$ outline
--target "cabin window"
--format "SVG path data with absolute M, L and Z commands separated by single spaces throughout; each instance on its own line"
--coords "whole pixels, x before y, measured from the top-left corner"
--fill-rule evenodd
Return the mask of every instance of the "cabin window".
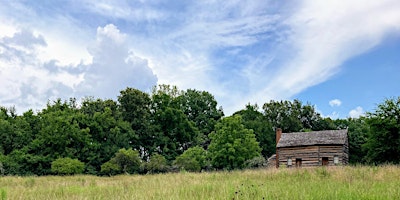
M 292 166 L 292 158 L 289 157 L 287 160 L 287 166 Z
M 322 157 L 322 165 L 324 166 L 328 166 L 329 162 L 329 161 L 328 157 Z
M 301 167 L 302 163 L 302 159 L 300 158 L 296 158 L 296 167 Z
M 334 164 L 337 165 L 339 164 L 339 156 L 335 155 L 334 158 Z

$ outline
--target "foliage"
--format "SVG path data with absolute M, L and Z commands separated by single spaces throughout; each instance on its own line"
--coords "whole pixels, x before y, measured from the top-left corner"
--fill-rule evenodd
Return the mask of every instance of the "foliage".
M 182 154 L 175 159 L 174 164 L 177 168 L 186 170 L 187 171 L 199 172 L 201 169 L 205 169 L 206 168 L 208 164 L 207 157 L 207 152 L 201 147 L 197 146 L 188 149 Z
M 68 158 L 61 158 L 54 160 L 51 164 L 51 169 L 52 173 L 59 175 L 70 175 L 79 174 L 83 173 L 84 169 L 84 163 L 80 161 L 77 159 L 73 159 L 66 157 Z
M 141 160 L 139 156 L 139 152 L 131 148 L 127 149 L 123 148 L 119 150 L 118 151 L 115 155 L 109 162 L 110 162 L 119 166 L 123 173 L 127 173 L 131 174 L 138 173 L 140 169 L 141 164 Z
M 110 176 L 120 174 L 122 171 L 119 165 L 112 160 L 111 160 L 101 165 L 101 169 L 100 173 L 104 175 L 108 175 Z
M 267 163 L 267 160 L 262 156 L 257 156 L 259 157 L 255 157 L 246 161 L 245 163 L 245 167 L 250 169 L 255 168 L 259 168 L 266 167 Z
M 253 132 L 253 130 L 246 129 L 242 123 L 242 118 L 239 116 L 233 116 L 222 119 L 216 126 L 215 132 L 210 134 L 211 142 L 208 149 L 211 160 L 212 165 L 217 168 L 222 169 L 230 169 L 243 168 L 245 161 L 251 159 L 260 155 L 261 150 Z
M 242 116 L 242 122 L 245 128 L 253 130 L 257 140 L 259 143 L 261 149 L 261 153 L 264 157 L 268 157 L 275 153 L 275 132 L 272 127 L 271 122 L 267 121 L 262 113 L 258 111 L 258 105 L 252 105 L 248 104 L 245 109 L 239 111 L 233 114 Z
M 309 104 L 303 105 L 301 101 L 296 99 L 292 101 L 275 101 L 271 100 L 270 102 L 263 105 L 264 114 L 267 120 L 271 123 L 274 130 L 277 128 L 281 128 L 283 132 L 297 132 L 305 130 L 321 130 L 326 129 L 321 122 L 323 122 L 320 114 L 316 112 L 314 107 Z
M 371 113 L 367 113 L 368 118 L 367 122 L 370 127 L 368 135 L 368 139 L 365 146 L 367 153 L 366 158 L 368 162 L 383 163 L 387 162 L 396 163 L 396 164 L 400 163 L 400 97 L 396 98 L 386 99 L 383 103 L 379 104 L 375 111 Z
M 399 129 L 400 97 L 385 100 L 375 111 L 359 118 L 337 119 L 323 118 L 310 103 L 304 104 L 298 100 L 288 101 L 272 101 L 265 103 L 261 109 L 256 105 L 249 104 L 242 110 L 235 112 L 233 116 L 223 118 L 222 108 L 217 108 L 218 104 L 213 95 L 205 91 L 199 91 L 194 89 L 180 90 L 175 86 L 159 85 L 154 87 L 150 94 L 133 88 L 127 88 L 121 91 L 117 101 L 110 99 L 97 99 L 88 96 L 80 102 L 75 99 L 49 101 L 44 109 L 36 111 L 29 110 L 19 116 L 14 107 L 5 108 L 0 106 L 0 161 L 4 175 L 45 175 L 52 174 L 51 163 L 59 158 L 75 158 L 84 163 L 84 173 L 94 175 L 145 172 L 156 173 L 170 170 L 170 164 L 192 172 L 211 168 L 222 169 L 234 169 L 261 166 L 263 158 L 258 156 L 268 157 L 275 153 L 275 128 L 282 128 L 284 132 L 311 131 L 334 129 L 348 129 L 349 149 L 349 163 L 399 163 L 400 148 Z M 142 165 L 141 160 L 145 161 Z
M 155 153 L 151 155 L 149 162 L 144 163 L 144 167 L 146 172 L 151 173 L 163 173 L 168 171 L 168 167 L 166 158 L 163 156 L 157 153 Z
M 136 89 L 131 88 L 127 88 L 121 91 L 118 97 L 118 101 L 120 106 L 119 108 L 124 120 L 130 123 L 131 128 L 135 132 L 138 137 L 134 144 L 132 144 L 135 148 L 140 149 L 142 157 L 148 158 L 151 153 L 155 151 L 155 144 L 157 140 L 157 137 L 155 137 L 155 128 L 153 123 L 152 125 L 151 114 L 151 100 L 148 94 Z
M 177 97 L 178 104 L 180 109 L 182 110 L 189 120 L 193 122 L 195 127 L 199 130 L 201 135 L 200 143 L 204 146 L 209 145 L 208 134 L 214 130 L 214 127 L 218 120 L 220 120 L 223 115 L 222 108 L 217 109 L 217 102 L 213 96 L 209 93 L 205 91 L 199 91 L 192 89 L 187 89 L 189 90 L 183 91 L 181 95 Z

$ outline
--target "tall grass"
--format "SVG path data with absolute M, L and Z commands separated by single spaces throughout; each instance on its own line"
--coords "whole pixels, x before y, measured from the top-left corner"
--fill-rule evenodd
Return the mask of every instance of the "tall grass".
M 265 169 L 227 172 L 197 173 L 173 173 L 169 174 L 120 176 L 110 177 L 78 176 L 14 177 L 0 177 L 0 189 L 1 199 L 135 199 L 235 199 L 353 199 L 400 199 L 400 168 L 395 166 L 384 166 L 382 167 L 346 167 L 324 168 L 282 169 Z

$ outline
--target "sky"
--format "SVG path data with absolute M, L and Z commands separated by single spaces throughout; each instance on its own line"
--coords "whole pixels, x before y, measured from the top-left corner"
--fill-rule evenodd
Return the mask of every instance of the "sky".
M 228 0 L 224 1 L 208 0 L 201 1 L 123 0 L 116 1 L 90 0 L 18 1 L 0 0 L 0 106 L 16 108 L 19 114 L 31 109 L 38 111 L 44 108 L 48 102 L 57 99 L 81 98 L 89 96 L 105 99 L 116 99 L 121 90 L 129 86 L 149 93 L 154 85 L 161 84 L 174 85 L 183 90 L 191 88 L 211 92 L 227 115 L 245 108 L 246 104 L 258 104 L 260 108 L 265 102 L 297 99 L 315 106 L 321 116 L 335 118 L 359 117 L 373 111 L 384 99 L 400 96 L 400 0 L 359 0 L 339 1 L 289 0 L 285 1 L 255 0 L 250 1 Z

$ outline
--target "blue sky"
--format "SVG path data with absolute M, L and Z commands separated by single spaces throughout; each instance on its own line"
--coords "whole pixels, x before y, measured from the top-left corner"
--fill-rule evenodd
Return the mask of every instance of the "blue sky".
M 90 96 L 115 99 L 123 88 L 132 87 L 147 91 L 156 84 L 171 84 L 183 89 L 194 88 L 212 93 L 227 115 L 244 108 L 247 103 L 262 105 L 271 100 L 290 100 L 297 98 L 304 102 L 313 104 L 322 115 L 334 118 L 357 117 L 367 111 L 371 111 L 386 98 L 400 95 L 400 2 L 396 0 L 355 0 L 342 2 L 332 1 L 277 1 L 255 0 L 250 2 L 233 0 L 221 1 L 163 1 L 159 0 L 105 1 L 74 0 L 66 1 L 12 1 L 0 0 L 0 106 L 15 106 L 20 114 L 30 108 L 38 110 L 44 107 L 49 99 Z

